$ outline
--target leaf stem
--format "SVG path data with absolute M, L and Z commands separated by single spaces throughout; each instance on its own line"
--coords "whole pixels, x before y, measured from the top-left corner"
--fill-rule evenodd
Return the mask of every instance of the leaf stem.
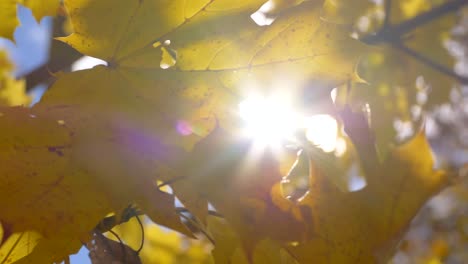
M 142 232 L 142 237 L 140 246 L 136 252 L 139 254 L 143 248 L 145 241 L 145 236 L 144 227 L 138 215 L 135 216 L 136 220 L 137 220 Z

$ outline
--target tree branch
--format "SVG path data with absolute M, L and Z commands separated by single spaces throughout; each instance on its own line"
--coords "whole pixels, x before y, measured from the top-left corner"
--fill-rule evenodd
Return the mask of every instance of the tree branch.
M 383 26 L 378 32 L 369 34 L 362 37 L 360 40 L 368 45 L 391 44 L 392 46 L 431 68 L 455 79 L 461 83 L 466 84 L 468 83 L 468 77 L 462 76 L 458 74 L 451 69 L 433 60 L 428 57 L 413 50 L 406 46 L 402 42 L 402 38 L 408 33 L 423 25 L 449 13 L 454 12 L 463 6 L 468 4 L 468 0 L 453 0 L 434 8 L 429 11 L 416 16 L 413 18 L 395 25 L 391 25 L 389 19 L 390 19 L 392 2 L 391 0 L 385 0 L 385 17 Z
M 406 46 L 402 43 L 398 43 L 394 43 L 393 46 L 394 47 L 399 50 L 419 61 L 431 68 L 442 73 L 455 79 L 461 83 L 464 84 L 468 84 L 468 77 L 462 76 L 458 74 L 452 70 L 441 64 L 417 52 Z
M 440 17 L 457 10 L 464 5 L 468 4 L 468 0 L 453 0 L 434 8 L 429 11 L 416 16 L 413 18 L 395 25 L 391 25 L 385 26 L 385 20 L 382 29 L 375 33 L 368 34 L 361 38 L 361 41 L 367 44 L 371 45 L 375 45 L 387 43 L 392 43 L 399 42 L 403 36 L 417 28 Z M 386 12 L 390 13 L 390 10 L 388 10 L 391 1 L 387 0 L 385 4 Z M 385 19 L 387 22 L 387 13 Z
M 385 7 L 384 5 L 385 14 L 383 26 L 383 28 L 388 28 L 390 25 L 391 10 L 392 6 L 392 0 L 385 0 Z

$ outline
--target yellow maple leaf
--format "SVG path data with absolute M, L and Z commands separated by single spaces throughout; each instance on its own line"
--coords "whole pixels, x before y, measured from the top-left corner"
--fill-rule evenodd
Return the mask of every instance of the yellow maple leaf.
M 75 73 L 60 75 L 56 83 L 32 111 L 37 117 L 49 119 L 48 124 L 35 124 L 32 128 L 51 129 L 50 136 L 41 138 L 41 146 L 65 146 L 51 152 L 47 147 L 35 148 L 34 155 L 47 154 L 31 163 L 30 170 L 39 174 L 28 188 L 40 193 L 45 192 L 43 206 L 56 196 L 42 184 L 65 181 L 71 190 L 74 209 L 59 212 L 66 217 L 74 216 L 75 222 L 86 216 L 86 224 L 81 224 L 82 229 L 62 224 L 64 232 L 72 228 L 72 236 L 89 229 L 99 216 L 122 207 L 124 203 L 136 200 L 152 219 L 183 232 L 179 219 L 162 215 L 171 211 L 157 207 L 169 205 L 171 199 L 159 193 L 150 182 L 156 172 L 179 158 L 175 148 L 168 148 L 160 142 L 188 147 L 214 127 L 215 116 L 223 122 L 230 105 L 236 105 L 238 98 L 232 94 L 249 75 L 268 85 L 272 72 L 290 75 L 291 84 L 303 82 L 304 76 L 308 79 L 320 80 L 328 84 L 324 89 L 351 77 L 357 55 L 348 49 L 360 49 L 362 45 L 348 37 L 346 28 L 320 22 L 318 14 L 320 5 L 313 1 L 285 10 L 270 28 L 258 27 L 249 17 L 264 1 L 174 1 L 167 3 L 156 1 L 84 1 L 72 0 L 65 1 L 75 32 L 62 40 L 85 54 L 105 59 L 109 65 Z M 26 220 L 22 207 L 18 206 L 11 215 L 1 216 L 11 222 L 20 222 L 16 227 L 32 228 L 45 233 L 55 233 L 47 223 L 58 221 L 56 217 L 44 217 L 43 221 Z M 174 50 L 177 55 L 177 63 L 168 69 L 161 69 L 162 48 Z M 174 126 L 178 120 L 185 120 L 198 132 L 186 137 L 178 134 Z M 30 137 L 22 125 L 17 125 L 22 134 L 4 134 L 5 138 Z M 33 159 L 29 154 L 19 153 L 14 158 L 16 162 Z M 60 210 L 68 206 L 60 199 L 54 199 L 54 208 Z M 21 171 L 15 173 L 21 175 L 12 184 L 18 187 L 27 174 Z M 79 215 L 79 205 L 88 206 L 89 215 Z M 38 205 L 37 217 L 51 211 Z M 9 175 L 15 166 L 9 166 L 1 175 Z M 79 199 L 81 190 L 88 190 L 86 199 Z M 92 205 L 94 200 L 105 201 L 100 206 Z M 156 195 L 141 190 L 152 188 Z M 28 113 L 16 120 L 28 120 Z M 104 194 L 99 194 L 99 189 L 107 189 Z M 102 11 L 109 14 L 103 20 Z M 24 195 L 25 203 L 31 196 Z M 51 138 L 55 132 L 62 135 Z M 32 145 L 25 143 L 25 150 Z M 43 164 L 51 164 L 48 169 Z M 45 162 L 47 157 L 53 160 Z
M 29 105 L 31 101 L 31 97 L 26 94 L 25 87 L 25 80 L 15 80 L 11 74 L 12 72 L 13 66 L 8 58 L 7 53 L 3 51 L 0 51 L 0 106 L 19 106 L 21 105 L 25 106 Z
M 1 220 L 13 225 L 15 231 L 36 230 L 47 238 L 32 254 L 44 255 L 65 240 L 83 238 L 109 212 L 118 210 L 135 201 L 153 221 L 188 234 L 174 209 L 174 196 L 158 191 L 152 180 L 163 178 L 159 174 L 184 159 L 185 155 L 177 146 L 189 149 L 215 126 L 216 120 L 227 126 L 232 107 L 237 105 L 242 84 L 250 79 L 260 82 L 266 91 L 274 81 L 270 76 L 282 74 L 288 79 L 293 90 L 305 89 L 304 84 L 319 80 L 325 87 L 315 88 L 327 91 L 353 76 L 355 64 L 363 45 L 349 37 L 348 28 L 322 22 L 319 17 L 321 2 L 308 1 L 283 11 L 270 27 L 260 27 L 249 18 L 264 2 L 259 0 L 239 1 L 228 0 L 196 1 L 109 1 L 69 0 L 65 3 L 75 32 L 62 40 L 83 53 L 106 60 L 108 65 L 69 74 L 59 74 L 57 81 L 40 102 L 31 111 L 17 108 L 2 108 L 0 120 L 1 136 L 0 160 L 9 166 L 0 168 L 0 174 L 4 180 L 0 186 L 1 193 L 10 199 L 1 199 Z M 258 214 L 259 219 L 268 219 L 268 215 L 284 214 L 273 203 L 269 197 L 269 180 L 261 192 L 233 204 L 239 212 L 249 213 L 264 208 L 267 215 Z M 188 122 L 193 132 L 190 136 L 183 136 L 175 129 L 178 121 Z M 161 68 L 164 53 L 176 61 L 166 69 Z M 62 250 L 56 257 L 63 257 L 75 250 L 70 247 Z M 296 221 L 293 216 L 285 215 L 277 221 Z M 247 226 L 244 219 L 240 219 L 237 225 L 243 228 Z M 259 228 L 259 235 L 253 241 L 260 239 L 266 231 Z M 243 236 L 248 237 L 249 228 L 244 230 Z M 267 207 L 263 205 L 260 199 L 266 199 Z M 277 236 L 290 236 L 285 231 Z M 11 199 L 15 201 L 14 205 L 6 202 Z M 270 224 L 265 230 L 274 229 Z
M 127 245 L 136 250 L 142 246 L 139 255 L 143 263 L 152 264 L 165 263 L 169 264 L 186 263 L 213 263 L 212 259 L 209 253 L 211 246 L 207 240 L 194 240 L 170 230 L 164 229 L 157 225 L 151 222 L 145 217 L 141 217 L 142 226 L 140 226 L 137 220 L 133 218 L 128 222 L 115 227 L 113 230 Z M 112 234 L 109 234 L 109 238 L 117 240 Z M 144 234 L 144 241 L 141 239 Z
M 180 180 L 179 184 L 185 184 L 198 191 L 198 195 L 209 201 L 227 220 L 234 228 L 248 254 L 252 253 L 258 241 L 268 238 L 272 238 L 282 241 L 293 241 L 300 238 L 304 227 L 301 215 L 292 213 L 287 206 L 290 202 L 275 193 L 275 185 L 279 183 L 282 177 L 277 159 L 272 153 L 265 153 L 257 158 L 253 158 L 251 152 L 252 142 L 248 140 L 240 140 L 231 133 L 217 129 L 196 145 L 193 151 L 184 163 L 180 164 L 178 173 L 188 177 Z M 288 230 L 284 230 L 279 227 L 289 226 Z M 206 157 L 212 157 L 208 162 Z M 278 204 L 284 206 L 279 208 Z
M 323 5 L 322 16 L 325 20 L 336 23 L 345 24 L 352 24 L 356 23 L 358 18 L 364 15 L 366 10 L 371 8 L 376 5 L 370 1 L 362 0 L 353 1 L 339 0 L 326 0 Z
M 1 245 L 0 250 L 0 263 L 14 263 L 20 259 L 30 254 L 33 249 L 37 244 L 41 237 L 41 235 L 36 232 L 22 232 L 20 233 L 14 233 Z
M 221 263 L 227 263 L 235 258 L 235 263 L 247 263 L 258 258 L 260 244 L 269 239 L 280 247 L 285 247 L 301 263 L 371 263 L 388 260 L 412 219 L 425 202 L 447 184 L 446 173 L 433 169 L 433 160 L 430 148 L 422 131 L 408 142 L 393 149 L 384 162 L 380 163 L 374 148 L 375 143 L 364 116 L 347 111 L 345 115 L 345 128 L 356 146 L 366 174 L 367 187 L 355 192 L 345 192 L 337 186 L 332 178 L 320 163 L 325 161 L 299 159 L 310 164 L 295 167 L 309 174 L 309 191 L 303 196 L 286 199 L 281 196 L 278 187 L 281 178 L 277 161 L 267 153 L 256 159 L 252 159 L 250 144 L 233 138 L 228 132 L 216 131 L 197 144 L 187 162 L 180 166 L 183 170 L 179 173 L 188 177 L 179 180 L 178 185 L 186 184 L 196 190 L 222 214 L 230 227 L 221 227 L 219 221 L 214 221 L 210 216 L 207 226 L 214 237 L 216 246 L 213 252 L 215 259 Z
M 250 80 L 260 82 L 264 91 L 277 80 L 271 80 L 272 72 L 280 72 L 291 87 L 297 90 L 305 88 L 306 81 L 317 80 L 327 89 L 351 77 L 359 53 L 352 52 L 362 48 L 358 41 L 353 40 L 347 35 L 347 28 L 321 22 L 319 17 L 320 5 L 312 1 L 287 10 L 269 28 L 258 27 L 249 17 L 263 1 L 238 1 L 197 1 L 183 5 L 184 1 L 174 1 L 169 4 L 152 1 L 137 2 L 81 1 L 66 1 L 75 32 L 62 40 L 83 53 L 106 60 L 110 67 L 91 70 L 80 76 L 72 74 L 63 76 L 44 99 L 43 105 L 62 104 L 74 104 L 79 97 L 81 107 L 93 106 L 96 98 L 105 96 L 107 106 L 101 99 L 99 112 L 108 111 L 109 115 L 124 112 L 126 117 L 143 124 L 146 129 L 157 133 L 164 141 L 173 142 L 187 146 L 208 133 L 213 127 L 216 119 L 223 124 L 231 106 L 237 104 L 244 84 Z M 187 122 L 194 132 L 191 136 L 181 137 L 174 133 L 175 123 L 180 120 Z M 174 51 L 177 57 L 175 65 L 167 69 L 161 69 L 162 56 L 170 49 Z M 103 21 L 100 10 L 109 8 L 111 15 Z M 76 83 L 79 77 L 80 84 L 70 86 L 69 83 Z M 101 95 L 95 95 L 97 85 Z M 153 111 L 145 111 L 146 107 L 150 107 Z
M 264 239 L 255 246 L 251 255 L 250 262 L 246 255 L 241 242 L 235 231 L 224 219 L 218 217 L 208 216 L 208 229 L 217 243 L 212 253 L 216 263 L 227 263 L 246 264 L 250 263 L 259 264 L 267 263 L 286 264 L 297 264 L 298 262 L 282 247 L 281 243 L 270 239 Z
M 28 106 L 31 102 L 31 97 L 25 93 L 25 80 L 15 80 L 8 76 L 4 76 L 3 79 L 0 75 L 0 105 L 7 106 Z
M 328 263 L 374 263 L 388 260 L 412 219 L 427 199 L 439 191 L 447 184 L 447 178 L 445 173 L 433 169 L 434 163 L 429 145 L 422 131 L 408 142 L 394 149 L 384 162 L 380 165 L 376 157 L 372 158 L 367 143 L 373 143 L 372 138 L 366 137 L 368 126 L 363 122 L 364 118 L 352 112 L 347 112 L 345 118 L 350 126 L 346 132 L 350 135 L 357 148 L 366 173 L 367 186 L 363 189 L 356 192 L 346 193 L 340 190 L 314 165 L 315 161 L 310 161 L 310 189 L 308 194 L 299 201 L 299 205 L 309 207 L 311 227 L 309 233 L 310 239 L 304 243 L 290 247 L 291 252 L 302 263 L 309 263 L 313 261 Z
M 0 36 L 8 38 L 13 40 L 13 35 L 14 31 L 19 23 L 17 16 L 17 5 L 21 4 L 31 9 L 34 16 L 38 21 L 45 16 L 51 16 L 55 15 L 58 7 L 59 7 L 60 1 L 56 0 L 7 0 L 5 1 L 1 1 L 0 6 L 0 19 L 3 21 L 0 25 Z
M 63 120 L 46 113 L 20 108 L 0 108 L 1 127 L 0 160 L 9 166 L 1 166 L 2 183 L 0 189 L 5 198 L 0 201 L 2 208 L 1 221 L 10 225 L 15 233 L 33 229 L 46 237 L 40 242 L 45 244 L 38 249 L 53 247 L 61 248 L 61 241 L 68 241 L 74 239 L 77 243 L 81 239 L 86 240 L 88 232 L 108 213 L 125 207 L 132 201 L 140 202 L 144 206 L 150 207 L 147 212 L 156 216 L 160 223 L 182 232 L 185 230 L 173 208 L 174 201 L 172 196 L 156 190 L 147 178 L 135 177 L 131 184 L 125 183 L 117 185 L 124 189 L 113 188 L 111 192 L 103 192 L 111 181 L 119 178 L 119 172 L 115 171 L 114 178 L 103 181 L 94 176 L 99 170 L 90 171 L 80 160 L 81 155 L 103 155 L 92 146 L 97 142 L 86 143 L 75 137 L 72 129 Z M 65 255 L 48 255 L 62 258 L 79 248 L 73 247 L 63 251 L 55 249 Z M 125 165 L 120 166 L 114 167 L 115 169 L 125 171 Z M 48 251 L 36 253 L 47 255 Z M 14 138 L 22 138 L 17 142 Z M 103 163 L 107 160 L 100 158 Z

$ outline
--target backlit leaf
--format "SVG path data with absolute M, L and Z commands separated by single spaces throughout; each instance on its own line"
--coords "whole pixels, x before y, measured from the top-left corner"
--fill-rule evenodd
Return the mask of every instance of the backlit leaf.
M 31 102 L 31 98 L 26 94 L 25 87 L 25 82 L 22 80 L 15 80 L 11 72 L 13 68 L 6 54 L 6 52 L 0 51 L 0 106 L 21 106 L 19 105 L 27 106 Z
M 118 213 L 134 204 L 155 223 L 143 222 L 146 241 L 140 256 L 148 263 L 210 263 L 212 259 L 203 254 L 209 248 L 202 242 L 195 242 L 172 231 L 192 237 L 197 230 L 214 243 L 213 258 L 218 263 L 372 263 L 387 260 L 418 209 L 447 183 L 446 174 L 435 170 L 431 150 L 422 131 L 404 144 L 394 148 L 393 121 L 397 118 L 408 120 L 411 106 L 418 103 L 415 96 L 422 90 L 415 81 L 422 78 L 434 86 L 446 87 L 448 83 L 425 65 L 390 46 L 371 48 L 361 43 L 353 27 L 361 33 L 365 31 L 355 20 L 365 14 L 373 14 L 368 23 L 382 22 L 381 9 L 368 6 L 371 2 L 264 0 L 129 1 L 125 0 L 64 0 L 73 30 L 71 35 L 59 39 L 83 54 L 105 60 L 107 65 L 70 73 L 54 73 L 55 82 L 40 102 L 30 109 L 0 106 L 0 222 L 8 234 L 0 246 L 0 261 L 26 263 L 60 262 L 79 249 L 82 243 L 89 243 L 94 263 L 123 262 L 138 263 L 139 228 L 135 219 L 115 228 L 128 245 L 113 241 L 93 231 L 105 216 Z M 336 86 L 347 89 L 342 104 L 369 110 L 370 119 L 347 108 L 341 112 L 345 132 L 354 145 L 367 185 L 359 191 L 347 192 L 348 174 L 340 165 L 352 166 L 350 159 L 325 155 L 314 147 L 304 145 L 304 153 L 285 178 L 283 153 L 267 149 L 259 154 L 252 140 L 239 137 L 238 104 L 250 93 L 269 94 L 277 90 L 290 92 L 297 110 L 306 113 L 321 111 L 336 114 L 329 92 Z M 401 40 L 412 49 L 426 44 L 421 50 L 450 68 L 454 63 L 442 47 L 454 17 L 414 32 L 414 37 Z M 21 82 L 5 85 L 1 75 L 0 104 L 28 105 Z M 10 37 L 16 24 L 16 1 L 4 1 L 0 6 L 0 33 Z M 395 1 L 397 17 L 410 18 L 427 9 L 422 1 Z M 20 1 L 33 9 L 36 18 L 55 13 L 59 1 Z M 9 74 L 10 64 L 0 56 L 0 73 Z M 251 18 L 261 12 L 268 21 L 263 24 Z M 38 234 L 33 243 L 24 242 L 24 234 Z M 427 44 L 429 33 L 435 33 L 437 41 Z M 432 93 L 446 98 L 448 89 Z M 185 208 L 175 208 L 176 196 Z M 180 216 L 193 221 L 186 227 Z M 171 228 L 169 233 L 155 224 Z
M 26 256 L 34 249 L 41 237 L 37 232 L 33 232 L 27 231 L 29 232 L 24 232 L 16 233 L 12 234 L 0 247 L 0 263 L 13 263 Z
M 124 171 L 125 167 L 115 168 L 115 174 L 100 174 L 98 166 L 92 161 L 83 162 L 82 156 L 105 155 L 97 151 L 95 143 L 102 140 L 87 143 L 73 133 L 74 126 L 63 120 L 55 118 L 49 113 L 18 108 L 1 108 L 1 125 L 0 158 L 3 164 L 10 165 L 0 167 L 2 177 L 1 192 L 7 199 L 1 199 L 0 204 L 2 209 L 1 220 L 11 224 L 14 231 L 35 230 L 47 237 L 52 245 L 60 245 L 59 241 L 72 238 L 76 239 L 86 237 L 89 231 L 108 213 L 125 207 L 132 201 L 137 202 L 160 222 L 182 232 L 185 230 L 173 208 L 173 197 L 157 190 L 153 187 L 151 179 L 135 177 L 137 184 L 132 186 L 127 181 L 112 185 L 111 192 L 103 192 L 111 183 L 120 177 L 118 170 Z M 100 158 L 99 162 L 108 162 L 108 160 Z M 30 131 L 36 131 L 31 137 Z M 101 178 L 95 178 L 96 172 Z M 65 250 L 62 254 L 71 254 Z M 15 138 L 23 139 L 17 142 Z M 101 145 L 104 151 L 106 145 Z
M 173 208 L 173 197 L 157 190 L 152 182 L 169 167 L 186 158 L 176 145 L 188 149 L 215 126 L 215 119 L 227 126 L 226 118 L 237 105 L 242 85 L 250 79 L 261 83 L 264 90 L 275 81 L 270 79 L 272 72 L 281 72 L 296 90 L 304 89 L 304 76 L 309 80 L 319 80 L 326 85 L 322 89 L 329 90 L 335 84 L 350 78 L 359 53 L 348 53 L 350 49 L 360 51 L 362 46 L 348 36 L 346 28 L 321 22 L 319 18 L 320 4 L 312 1 L 284 10 L 271 27 L 264 28 L 257 26 L 249 16 L 258 9 L 263 1 L 172 1 L 168 3 L 157 1 L 87 1 L 65 0 L 75 32 L 62 40 L 85 54 L 106 60 L 109 65 L 75 73 L 58 75 L 58 80 L 32 112 L 41 119 L 46 116 L 50 125 L 41 120 L 40 129 L 51 129 L 38 140 L 44 148 L 34 148 L 39 158 L 33 159 L 21 153 L 14 157 L 15 162 L 34 160 L 27 173 L 39 173 L 31 188 L 40 193 L 44 192 L 42 186 L 47 182 L 65 184 L 71 194 L 66 196 L 69 202 L 77 205 L 63 211 L 65 204 L 60 193 L 43 196 L 44 205 L 52 202 L 57 211 L 67 219 L 72 215 L 82 228 L 73 227 L 70 236 L 77 236 L 76 232 L 84 232 L 97 223 L 99 218 L 134 201 L 155 221 L 187 234 Z M 25 221 L 24 211 L 19 209 L 4 217 L 12 222 L 24 222 L 22 226 L 54 234 L 61 231 L 45 228 L 45 223 L 58 221 L 45 215 L 44 226 Z M 177 54 L 175 65 L 165 70 L 161 69 L 162 49 Z M 269 196 L 269 189 L 265 188 L 263 197 L 248 197 L 236 205 L 236 210 L 252 212 L 259 208 L 240 208 L 252 200 Z M 178 121 L 188 123 L 190 136 L 185 136 L 177 130 Z M 281 213 L 269 201 L 267 207 L 271 214 Z M 80 199 L 79 191 L 87 190 L 86 199 Z M 51 160 L 45 163 L 42 153 L 46 151 Z M 29 137 L 24 130 L 23 134 L 14 133 L 17 138 Z M 64 224 L 62 232 L 70 232 L 70 225 Z M 37 216 L 45 214 L 39 205 Z M 25 114 L 15 122 L 29 118 Z M 64 135 L 52 137 L 54 132 Z M 25 142 L 26 150 L 32 144 Z M 50 164 L 50 170 L 41 164 Z M 80 221 L 86 216 L 86 224 Z M 26 175 L 15 170 L 15 174 Z M 23 178 L 18 177 L 14 184 Z M 62 191 L 61 187 L 52 190 Z M 110 15 L 102 17 L 103 12 Z M 93 205 L 92 201 L 101 201 Z
M 404 231 L 427 198 L 440 190 L 447 182 L 445 174 L 439 171 L 433 171 L 433 161 L 428 143 L 423 133 L 419 133 L 407 143 L 394 149 L 388 158 L 380 165 L 374 163 L 372 167 L 366 168 L 366 176 L 367 186 L 360 191 L 349 193 L 341 192 L 314 164 L 314 160 L 310 163 L 312 167 L 310 174 L 311 187 L 307 196 L 302 199 L 299 203 L 310 208 L 312 228 L 310 230 L 310 239 L 304 243 L 290 248 L 293 255 L 297 257 L 300 262 L 307 263 L 313 261 L 333 263 L 373 263 L 386 260 L 393 252 Z M 366 129 L 362 126 L 356 126 L 348 132 L 352 139 L 356 136 L 361 136 Z M 356 144 L 360 141 L 352 140 Z
M 143 231 L 134 217 L 133 218 L 128 222 L 118 226 L 114 230 L 127 245 L 135 250 L 140 248 L 142 241 L 144 243 L 142 249 L 139 253 L 142 263 L 151 264 L 160 264 L 195 263 L 213 263 L 209 250 L 211 246 L 207 240 L 195 240 L 181 235 L 171 230 L 165 229 L 151 222 L 146 218 L 141 218 L 143 225 Z M 115 241 L 117 240 L 111 233 L 107 236 Z M 144 241 L 141 236 L 144 234 Z

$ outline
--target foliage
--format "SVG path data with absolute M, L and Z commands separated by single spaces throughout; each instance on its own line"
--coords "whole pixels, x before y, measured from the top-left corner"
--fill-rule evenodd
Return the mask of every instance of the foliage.
M 2 23 L 0 26 L 0 36 L 9 38 L 13 40 L 13 34 L 16 27 L 19 23 L 16 14 L 17 5 L 21 4 L 31 9 L 36 19 L 40 19 L 45 16 L 55 15 L 56 11 L 59 6 L 59 1 L 55 0 L 45 0 L 40 1 L 36 0 L 8 0 L 0 2 L 0 17 L 2 17 Z
M 421 124 L 421 116 L 413 120 L 410 113 L 413 106 L 429 109 L 449 99 L 449 86 L 467 82 L 466 78 L 452 71 L 454 60 L 443 46 L 456 22 L 455 10 L 464 5 L 464 1 L 386 1 L 383 6 L 363 0 L 353 1 L 227 0 L 166 1 L 64 0 L 73 30 L 72 35 L 56 38 L 83 54 L 103 59 L 108 64 L 83 71 L 53 73 L 56 80 L 39 103 L 31 108 L 12 106 L 28 104 L 21 81 L 14 81 L 7 73 L 10 67 L 6 59 L 0 58 L 0 78 L 5 85 L 0 88 L 0 263 L 50 263 L 65 260 L 85 243 L 89 247 L 94 264 L 115 261 L 134 263 L 260 263 L 365 263 L 386 262 L 392 255 L 414 216 L 429 198 L 449 183 L 451 173 L 435 169 L 430 147 L 422 128 L 403 144 L 396 144 L 393 122 L 396 118 Z M 281 88 L 291 94 L 298 109 L 304 112 L 333 114 L 345 132 L 348 152 L 342 156 L 328 155 L 299 135 L 294 143 L 302 152 L 293 166 L 285 147 L 282 156 L 268 150 L 253 158 L 254 141 L 239 137 L 240 124 L 234 110 L 252 86 L 260 92 L 271 92 L 280 80 L 277 76 L 286 76 L 288 86 Z M 6 21 L 0 29 L 0 34 L 11 38 L 16 22 L 15 8 L 18 1 L 4 1 L 0 7 L 0 17 Z M 339 185 L 340 180 L 348 181 L 347 171 L 358 162 L 367 184 L 364 189 L 352 192 Z M 54 13 L 60 2 L 20 1 L 32 9 L 37 18 Z M 141 251 L 137 251 L 139 230 L 135 216 L 143 213 L 149 217 L 142 224 L 145 242 Z M 288 192 L 295 174 L 307 181 L 306 191 L 298 194 L 295 186 Z M 259 26 L 249 17 L 258 14 L 272 20 L 270 25 Z M 428 101 L 417 102 L 417 94 L 428 94 Z M 119 234 L 117 242 L 110 239 L 109 229 Z M 337 98 L 333 103 L 329 94 L 336 86 Z M 128 204 L 136 204 L 139 209 L 129 214 Z M 209 243 L 214 245 L 211 259 L 206 253 Z M 183 132 L 177 130 L 179 124 L 186 126 Z M 180 232 L 165 231 L 159 225 Z M 204 236 L 198 243 L 191 239 Z
M 0 51 L 0 106 L 9 106 L 28 105 L 31 100 L 29 96 L 25 93 L 24 80 L 16 80 L 11 77 L 11 72 L 13 67 L 10 63 L 5 53 Z

